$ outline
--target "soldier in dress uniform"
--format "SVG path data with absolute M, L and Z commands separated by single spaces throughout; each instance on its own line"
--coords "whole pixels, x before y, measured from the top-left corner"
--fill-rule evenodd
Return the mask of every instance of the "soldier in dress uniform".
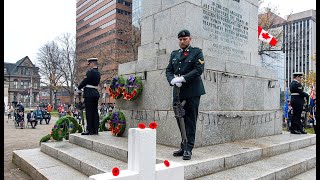
M 305 101 L 304 97 L 308 98 L 310 96 L 302 90 L 304 90 L 304 89 L 301 83 L 301 81 L 303 77 L 303 73 L 301 72 L 297 72 L 293 73 L 293 78 L 294 78 L 290 85 L 291 99 L 291 103 L 293 114 L 291 125 L 291 130 L 290 130 L 292 134 L 305 134 L 307 133 L 303 130 L 303 126 L 301 120 L 301 115 Z
M 201 95 L 205 94 L 205 91 L 201 77 L 204 70 L 204 57 L 201 49 L 191 46 L 190 43 L 192 39 L 188 30 L 183 30 L 178 33 L 178 36 L 180 49 L 172 52 L 169 63 L 166 69 L 166 77 L 168 82 L 170 86 L 175 86 L 180 87 L 180 101 L 186 100 L 186 104 L 184 105 L 184 109 L 186 113 L 184 117 L 185 126 L 187 138 L 187 149 L 184 149 L 183 143 L 181 143 L 181 148 L 177 151 L 173 152 L 173 156 L 183 156 L 183 160 L 190 160 L 195 141 L 196 125 L 198 114 L 198 109 Z M 175 105 L 177 101 L 177 88 L 174 88 L 173 93 L 173 105 Z M 179 121 L 177 121 L 180 131 L 181 132 Z
M 99 86 L 101 76 L 98 70 L 98 59 L 96 58 L 90 58 L 88 59 L 87 59 L 90 70 L 87 71 L 86 76 L 82 81 L 78 87 L 78 92 L 81 92 L 80 89 L 84 88 L 84 94 L 83 94 L 86 111 L 87 131 L 80 134 L 83 135 L 98 135 L 99 120 L 98 107 L 98 102 L 100 95 L 98 91 L 98 84 Z

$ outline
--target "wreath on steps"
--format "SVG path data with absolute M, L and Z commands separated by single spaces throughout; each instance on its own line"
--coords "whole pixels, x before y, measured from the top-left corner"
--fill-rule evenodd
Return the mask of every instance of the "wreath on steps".
M 125 131 L 126 127 L 126 119 L 124 115 L 121 111 L 116 111 L 118 112 L 113 112 L 111 115 L 106 117 L 106 121 L 109 125 L 110 126 L 109 130 L 111 131 L 112 135 L 120 137 L 121 136 L 122 136 Z
M 121 98 L 123 94 L 122 93 L 122 88 L 125 82 L 124 78 L 121 76 L 116 76 L 112 79 L 110 87 L 108 89 L 109 93 L 111 97 L 112 98 L 117 99 Z
M 51 140 L 62 141 L 63 139 L 63 138 L 67 140 L 69 139 L 69 134 L 76 133 L 76 132 L 80 133 L 83 131 L 81 126 L 80 126 L 75 118 L 71 116 L 64 116 L 59 119 L 56 122 L 52 129 L 51 133 L 41 138 L 40 143 L 42 142 L 46 142 L 51 139 Z
M 99 132 L 106 131 L 110 131 L 109 122 L 107 121 L 111 120 L 112 114 L 110 113 L 109 112 L 106 116 L 105 115 L 99 125 Z
M 129 100 L 133 101 L 137 99 L 139 97 L 142 92 L 142 82 L 140 77 L 137 77 L 130 75 L 126 81 L 126 83 L 123 88 L 122 90 L 123 94 L 125 100 Z

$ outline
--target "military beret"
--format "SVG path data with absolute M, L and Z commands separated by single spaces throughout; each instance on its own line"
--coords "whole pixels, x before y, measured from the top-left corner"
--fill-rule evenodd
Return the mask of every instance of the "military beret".
M 178 34 L 178 38 L 183 37 L 190 37 L 190 32 L 188 30 L 184 29 L 185 30 L 181 30 Z
M 295 72 L 294 71 L 293 76 L 303 76 L 305 74 L 302 72 Z
M 88 64 L 91 62 L 98 61 L 98 58 L 88 58 L 87 60 Z

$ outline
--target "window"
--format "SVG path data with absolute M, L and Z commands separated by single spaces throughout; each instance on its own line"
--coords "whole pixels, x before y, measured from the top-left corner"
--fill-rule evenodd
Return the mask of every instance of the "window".
M 13 85 L 13 86 L 16 90 L 18 87 L 18 81 L 16 80 L 14 80 Z
M 126 1 L 125 0 L 125 5 L 129 7 L 131 7 L 131 3 Z

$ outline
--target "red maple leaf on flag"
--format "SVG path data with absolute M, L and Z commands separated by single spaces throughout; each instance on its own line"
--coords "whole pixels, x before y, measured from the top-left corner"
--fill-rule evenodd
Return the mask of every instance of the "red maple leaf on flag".
M 268 33 L 262 33 L 262 37 L 265 39 L 269 39 L 270 37 Z
M 264 42 L 266 42 L 270 44 L 271 46 L 275 46 L 277 42 L 277 40 L 271 35 L 266 31 L 264 30 L 259 26 L 258 27 L 258 39 Z

